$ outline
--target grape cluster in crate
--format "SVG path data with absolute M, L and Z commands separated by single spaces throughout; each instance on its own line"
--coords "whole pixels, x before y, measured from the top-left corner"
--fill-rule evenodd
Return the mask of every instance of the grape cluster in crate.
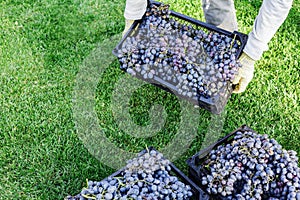
M 70 196 L 66 197 L 66 200 L 88 200 L 92 199 L 99 200 L 105 200 L 116 199 L 123 200 L 127 199 L 148 200 L 156 200 L 163 199 L 168 200 L 179 199 L 177 200 L 200 199 L 194 197 L 199 194 L 199 193 L 191 181 L 191 185 L 181 182 L 183 178 L 185 182 L 190 181 L 184 175 L 180 177 L 175 176 L 173 171 L 175 166 L 168 160 L 164 158 L 162 154 L 157 151 L 152 149 L 140 153 L 139 156 L 131 160 L 129 160 L 125 168 L 117 172 L 113 175 L 101 181 L 88 181 L 87 188 L 82 189 L 81 193 L 75 196 Z
M 180 95 L 190 98 L 198 98 L 202 97 L 209 98 L 221 95 L 222 97 L 228 93 L 228 84 L 232 87 L 230 83 L 237 73 L 240 66 L 236 55 L 237 51 L 240 47 L 240 42 L 226 35 L 188 24 L 181 20 L 173 17 L 170 14 L 169 6 L 162 4 L 160 5 L 150 4 L 140 25 L 125 38 L 117 53 L 118 58 L 121 64 L 121 69 L 135 76 L 139 76 L 143 78 L 151 81 L 155 76 L 176 86 L 176 92 Z
M 300 170 L 298 166 L 298 158 L 295 151 L 283 149 L 281 145 L 276 140 L 268 138 L 268 135 L 261 135 L 248 128 L 242 128 L 231 134 L 233 138 L 217 143 L 205 157 L 203 153 L 196 154 L 193 158 L 188 161 L 190 169 L 190 177 L 202 188 L 215 199 L 252 200 L 300 200 Z M 226 136 L 226 139 L 231 138 Z

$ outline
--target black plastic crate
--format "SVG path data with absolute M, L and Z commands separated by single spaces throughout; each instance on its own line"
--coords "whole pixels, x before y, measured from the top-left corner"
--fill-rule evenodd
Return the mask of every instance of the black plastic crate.
M 190 179 L 181 171 L 180 171 L 171 161 L 169 165 L 171 168 L 170 175 L 172 176 L 176 176 L 179 180 L 185 184 L 190 186 L 192 191 L 193 195 L 191 199 L 194 200 L 208 200 L 209 198 L 209 196 L 201 189 Z M 101 181 L 103 181 L 109 179 L 107 178 L 120 177 L 124 175 L 124 168 L 121 169 L 115 172 L 106 178 Z M 154 150 L 159 153 L 157 150 L 152 147 L 148 147 L 150 148 L 144 150 L 140 152 L 140 155 L 145 153 L 148 151 Z M 75 198 L 77 200 L 79 200 L 79 198 Z M 64 199 L 68 199 L 67 197 Z
M 213 144 L 197 153 L 187 160 L 188 168 L 189 166 L 188 173 L 188 177 L 198 186 L 204 191 L 206 192 L 206 188 L 201 184 L 201 179 L 203 175 L 208 173 L 208 171 L 201 165 L 206 159 L 206 158 L 212 150 L 217 148 L 219 146 L 228 144 L 232 142 L 237 132 L 245 132 L 249 131 L 255 133 L 257 133 L 256 132 L 247 126 L 243 125 L 234 131 L 224 137 Z M 213 195 L 206 193 L 211 197 L 209 199 L 215 200 L 214 199 L 220 200 L 225 199 L 220 195 Z
M 223 110 L 227 103 L 232 93 L 234 86 L 227 80 L 226 86 L 221 90 L 220 95 L 212 96 L 204 96 L 202 95 L 198 97 L 189 97 L 179 94 L 178 89 L 171 81 L 167 81 L 156 75 L 154 75 L 153 79 L 145 79 L 140 75 L 136 73 L 136 77 L 152 84 L 159 87 L 180 97 L 181 98 L 186 99 L 194 104 L 199 106 L 215 114 L 220 114 Z M 190 17 L 174 11 L 170 10 L 170 15 L 173 19 L 184 22 L 184 23 L 210 32 L 214 32 L 228 37 L 239 43 L 239 47 L 236 52 L 235 57 L 239 58 L 246 44 L 248 36 L 242 33 L 236 31 L 230 32 L 212 25 L 205 23 Z M 114 56 L 118 56 L 118 50 L 121 49 L 124 42 L 128 37 L 135 36 L 139 30 L 139 27 L 143 21 L 146 15 L 140 20 L 136 20 L 120 42 L 117 46 L 113 51 Z M 157 6 L 161 5 L 163 3 L 157 2 L 153 2 L 151 1 L 147 4 L 153 4 Z

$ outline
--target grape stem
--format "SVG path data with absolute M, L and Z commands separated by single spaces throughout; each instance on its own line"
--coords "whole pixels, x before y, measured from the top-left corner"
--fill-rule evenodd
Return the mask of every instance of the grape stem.
M 230 46 L 230 50 L 231 50 L 234 42 L 236 38 L 236 34 L 234 34 L 234 36 Z
M 96 199 L 95 195 L 90 196 L 82 194 L 83 197 L 89 199 L 95 199 L 96 200 Z

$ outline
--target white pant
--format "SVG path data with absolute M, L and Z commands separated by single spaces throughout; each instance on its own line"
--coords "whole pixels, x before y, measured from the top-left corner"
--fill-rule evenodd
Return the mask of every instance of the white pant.
M 202 5 L 205 16 L 205 19 L 207 23 L 217 26 L 221 28 L 232 32 L 238 30 L 238 26 L 237 22 L 235 9 L 233 0 L 202 0 Z
M 259 60 L 261 57 L 264 51 L 268 50 L 268 44 L 278 29 L 282 24 L 286 18 L 292 5 L 292 0 L 264 0 L 258 14 L 255 20 L 252 30 L 249 34 L 248 42 L 245 47 L 244 52 L 250 57 L 255 60 Z M 205 14 L 205 18 L 207 23 L 211 24 L 230 31 L 238 30 L 234 4 L 233 0 L 202 0 L 203 9 Z M 124 15 L 126 19 L 140 19 L 146 11 L 147 0 L 127 0 Z

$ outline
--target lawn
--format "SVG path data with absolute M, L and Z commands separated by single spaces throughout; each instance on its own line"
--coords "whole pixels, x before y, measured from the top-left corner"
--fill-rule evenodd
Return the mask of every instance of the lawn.
M 78 135 L 74 111 L 73 99 L 77 76 L 86 60 L 93 54 L 100 61 L 106 54 L 95 54 L 97 48 L 112 38 L 118 39 L 124 27 L 123 13 L 125 1 L 87 0 L 42 0 L 38 1 L 28 0 L 5 0 L 0 2 L 0 106 L 0 199 L 63 199 L 66 195 L 79 193 L 86 183 L 86 179 L 100 180 L 117 170 L 99 161 L 89 150 Z M 226 113 L 220 119 L 224 124 L 221 135 L 227 134 L 245 123 L 258 132 L 268 134 L 279 142 L 286 149 L 293 149 L 300 155 L 300 46 L 300 1 L 295 1 L 287 19 L 269 44 L 269 49 L 256 64 L 255 76 L 245 93 L 232 95 L 226 107 Z M 96 86 L 94 102 L 99 125 L 104 131 L 107 138 L 116 146 L 130 152 L 137 152 L 148 146 L 153 146 L 160 150 L 170 142 L 178 129 L 180 121 L 180 101 L 174 96 L 151 85 L 145 85 L 134 92 L 130 99 L 130 115 L 135 123 L 145 126 L 149 124 L 149 110 L 153 103 L 163 105 L 167 114 L 165 127 L 152 138 L 137 138 L 121 130 L 115 121 L 111 107 L 113 91 L 117 81 L 124 75 L 118 68 L 118 61 L 113 59 L 99 79 Z M 186 152 L 173 162 L 186 173 L 185 159 L 200 150 L 206 132 L 212 129 L 211 120 L 219 118 L 202 109 L 198 111 L 197 123 L 191 125 L 196 128 L 195 137 Z M 240 31 L 248 34 L 261 3 L 259 0 L 245 1 L 235 1 Z M 200 1 L 178 1 L 164 0 L 163 2 L 171 4 L 171 9 L 204 20 Z M 113 50 L 108 48 L 107 55 Z

